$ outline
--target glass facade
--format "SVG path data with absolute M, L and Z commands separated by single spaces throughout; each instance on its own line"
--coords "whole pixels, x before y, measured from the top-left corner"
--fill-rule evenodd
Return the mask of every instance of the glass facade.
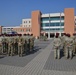
M 63 31 L 65 29 L 63 28 L 48 28 L 44 29 L 41 30 L 45 31 Z
M 57 20 L 61 20 L 59 19 L 64 20 L 64 19 L 63 15 L 60 19 L 60 17 L 51 17 L 50 20 L 52 21 Z
M 45 21 L 49 21 L 49 17 L 44 17 L 46 18 L 41 18 L 41 22 Z
M 59 21 L 62 20 L 64 20 L 64 16 L 61 16 L 61 19 L 60 16 L 57 17 L 45 17 L 41 18 L 41 27 L 43 31 L 64 31 L 64 28 L 59 28 L 62 26 L 64 26 L 64 22 Z M 58 27 L 56 28 L 46 28 L 47 27 Z M 55 21 L 55 22 L 51 22 L 51 21 Z M 44 27 L 47 29 L 42 28 Z M 56 22 L 57 20 L 59 22 Z M 49 22 L 44 22 L 47 21 Z
M 41 27 L 46 27 L 51 26 L 49 27 L 54 26 L 64 26 L 64 23 L 62 21 L 60 25 L 60 22 L 56 22 L 54 23 L 43 23 L 42 22 Z
M 61 16 L 61 19 L 60 16 L 58 17 L 47 17 L 41 18 L 41 22 L 48 21 L 55 21 L 60 20 L 64 20 L 64 16 Z

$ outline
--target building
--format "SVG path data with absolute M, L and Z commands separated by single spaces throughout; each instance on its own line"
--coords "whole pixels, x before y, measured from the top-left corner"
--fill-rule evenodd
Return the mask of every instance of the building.
M 2 27 L 2 34 L 8 34 L 13 32 L 13 28 L 15 27 Z
M 48 37 L 49 39 L 53 33 L 54 34 L 59 33 L 60 37 L 62 33 L 68 33 L 72 35 L 74 34 L 72 33 L 76 33 L 76 25 L 75 27 L 76 23 L 76 17 L 74 12 L 74 8 L 66 8 L 65 7 L 64 12 L 57 13 L 53 13 L 43 14 L 38 10 L 36 11 L 32 11 L 31 16 L 31 18 L 27 19 L 22 19 L 22 24 L 21 25 L 17 27 L 13 27 L 12 30 L 20 34 L 30 34 L 31 36 L 31 34 L 36 37 L 40 37 L 40 35 L 44 35 Z M 4 28 L 6 27 L 2 27 L 2 34 L 4 32 Z M 8 30 L 9 32 L 9 29 Z

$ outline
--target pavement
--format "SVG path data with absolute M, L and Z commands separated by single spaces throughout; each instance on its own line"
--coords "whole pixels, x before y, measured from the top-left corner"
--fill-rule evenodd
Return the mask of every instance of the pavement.
M 0 56 L 0 75 L 76 75 L 76 57 L 75 55 L 71 61 L 71 59 L 67 59 L 67 61 L 63 55 L 61 58 L 62 59 L 54 59 L 54 51 L 52 50 L 53 44 L 53 39 L 51 39 L 47 41 L 42 41 L 36 40 L 35 43 L 35 52 L 24 56 L 22 57 L 17 56 L 19 55 L 15 56 L 11 57 L 12 56 L 7 57 L 9 56 Z

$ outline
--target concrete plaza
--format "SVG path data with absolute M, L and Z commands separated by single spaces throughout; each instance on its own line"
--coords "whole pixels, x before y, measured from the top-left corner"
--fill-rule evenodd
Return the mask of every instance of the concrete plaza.
M 76 75 L 76 56 L 74 56 L 72 60 L 68 59 L 66 60 L 64 56 L 62 56 L 60 60 L 56 59 L 54 59 L 54 52 L 52 48 L 53 44 L 53 39 L 51 39 L 47 41 L 42 41 L 36 40 L 35 42 L 35 46 L 34 50 L 36 50 L 32 53 L 27 55 L 22 56 L 24 57 L 19 57 L 18 55 L 14 56 L 13 57 L 4 55 L 0 55 L 0 75 Z

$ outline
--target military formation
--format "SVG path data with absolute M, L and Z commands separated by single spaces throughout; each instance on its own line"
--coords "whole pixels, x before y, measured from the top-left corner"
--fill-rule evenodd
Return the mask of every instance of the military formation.
M 30 36 L 31 37 L 27 36 L 23 36 L 19 35 L 14 36 L 10 35 L 6 36 L 4 35 L 0 35 L 0 53 L 1 55 L 5 54 L 9 56 L 19 55 L 21 58 L 23 55 L 24 54 L 30 53 L 34 51 L 34 37 Z
M 75 57 L 76 53 L 76 36 L 75 35 L 71 36 L 69 35 L 71 34 L 63 34 L 63 36 L 59 37 L 59 34 L 57 34 L 54 39 L 53 45 L 54 53 L 54 58 L 56 59 L 60 59 L 62 55 L 65 56 L 66 59 L 70 58 L 71 60 L 73 57 L 74 55 Z

